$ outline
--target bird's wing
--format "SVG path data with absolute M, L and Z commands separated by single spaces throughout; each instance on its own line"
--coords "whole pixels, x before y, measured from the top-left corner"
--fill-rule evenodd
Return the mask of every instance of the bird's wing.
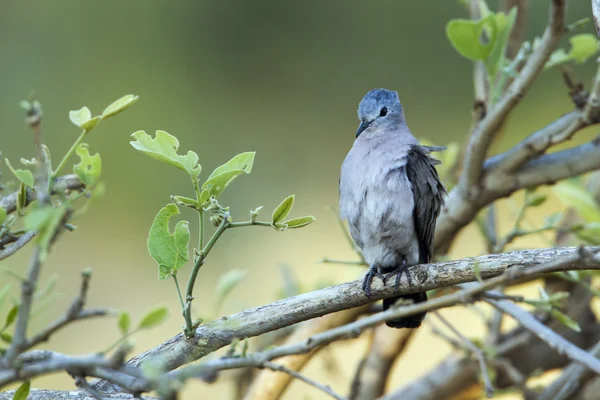
M 430 149 L 419 145 L 413 145 L 408 153 L 407 157 L 406 174 L 412 186 L 414 203 L 413 216 L 413 220 L 419 246 L 419 253 L 420 262 L 427 263 L 431 261 L 433 251 L 432 247 L 437 217 L 444 202 L 444 198 L 446 191 L 438 176 L 435 165 L 440 162 L 429 157 Z

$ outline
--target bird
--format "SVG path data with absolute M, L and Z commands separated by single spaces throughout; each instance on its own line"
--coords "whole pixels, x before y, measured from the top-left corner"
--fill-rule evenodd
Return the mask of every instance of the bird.
M 350 234 L 370 268 L 364 278 L 362 288 L 367 297 L 371 298 L 371 283 L 376 276 L 386 283 L 386 275 L 395 277 L 395 284 L 397 288 L 403 273 L 407 275 L 408 284 L 412 286 L 411 266 L 430 262 L 433 254 L 433 239 L 437 220 L 447 192 L 434 165 L 441 163 L 431 156 L 431 151 L 442 151 L 445 147 L 421 145 L 409 129 L 397 91 L 380 88 L 369 91 L 360 102 L 358 108 L 359 125 L 354 142 L 342 164 L 339 185 L 339 203 L 341 219 L 347 220 Z M 425 312 L 415 315 L 386 321 L 387 326 L 395 328 L 419 328 L 425 316 Z M 414 304 L 428 300 L 425 291 L 383 299 L 383 310 L 387 309 L 400 299 L 412 300 Z

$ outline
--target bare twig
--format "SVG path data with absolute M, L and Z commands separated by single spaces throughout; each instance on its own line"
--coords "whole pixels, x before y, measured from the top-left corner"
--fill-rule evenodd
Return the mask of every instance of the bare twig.
M 437 318 L 461 340 L 464 345 L 471 353 L 475 355 L 479 363 L 479 365 L 484 384 L 486 396 L 489 398 L 493 397 L 494 389 L 490 377 L 490 375 L 486 360 L 485 354 L 480 348 L 476 346 L 446 319 L 439 313 L 433 313 Z
M 586 368 L 578 362 L 573 362 L 563 370 L 562 374 L 550 384 L 538 398 L 538 400 L 565 400 L 573 397 L 579 386 L 581 381 L 592 374 L 590 370 Z M 595 357 L 600 357 L 600 341 L 588 352 Z
M 324 385 L 297 372 L 282 365 L 274 363 L 269 361 L 265 361 L 262 365 L 263 367 L 268 368 L 273 371 L 282 372 L 289 375 L 310 385 L 318 389 L 332 397 L 339 400 L 345 400 L 345 397 L 341 396 L 336 393 L 328 386 Z
M 81 388 L 90 394 L 94 399 L 99 400 L 104 400 L 104 398 L 101 393 L 90 385 L 84 377 L 80 376 L 76 376 L 75 378 L 75 382 L 77 387 Z
M 495 301 L 497 300 L 486 299 L 485 301 L 489 303 L 501 311 L 513 317 L 524 327 L 529 330 L 552 348 L 562 354 L 564 354 L 571 359 L 580 363 L 600 374 L 600 361 L 583 350 L 568 341 L 537 320 L 534 316 L 512 302 L 505 300 Z
M 593 16 L 597 33 L 600 38 L 600 0 L 592 0 L 591 2 L 592 6 Z
M 18 238 L 15 242 L 0 251 L 0 260 L 6 259 L 14 254 L 32 240 L 35 236 L 36 232 L 31 231 L 25 233 Z
M 58 194 L 70 190 L 79 190 L 85 187 L 76 175 L 70 174 L 55 179 L 52 185 L 52 194 Z M 18 191 L 0 198 L 0 207 L 4 208 L 8 214 L 12 213 L 16 211 Z M 36 199 L 36 192 L 30 188 L 26 188 L 26 205 L 27 205 Z
M 369 306 L 367 305 L 362 307 L 346 310 L 309 321 L 299 326 L 286 340 L 284 345 L 303 341 L 318 333 L 349 323 L 368 310 Z M 243 400 L 272 400 L 280 398 L 291 382 L 291 376 L 278 374 L 268 370 L 263 370 L 255 377 Z M 283 357 L 278 360 L 278 364 L 291 370 L 299 371 L 316 355 L 316 351 L 308 353 Z

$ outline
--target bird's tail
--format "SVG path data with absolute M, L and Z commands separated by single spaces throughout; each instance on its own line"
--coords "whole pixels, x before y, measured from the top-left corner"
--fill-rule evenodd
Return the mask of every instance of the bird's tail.
M 425 317 L 426 313 L 417 314 L 407 317 L 397 319 L 393 320 L 389 320 L 385 322 L 387 326 L 394 328 L 418 328 L 422 322 Z M 427 296 L 426 292 L 420 292 L 418 293 L 408 294 L 390 298 L 383 299 L 383 309 L 386 310 L 392 306 L 397 300 L 402 299 L 412 300 L 414 303 L 418 303 L 423 302 L 427 300 Z

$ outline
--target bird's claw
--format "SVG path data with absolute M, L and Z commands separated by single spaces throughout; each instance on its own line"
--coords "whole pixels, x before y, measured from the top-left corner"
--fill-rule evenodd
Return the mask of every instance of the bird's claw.
M 405 259 L 403 259 L 399 267 L 390 273 L 390 275 L 395 275 L 395 289 L 397 290 L 400 284 L 400 281 L 403 274 L 406 274 L 409 286 L 412 286 L 412 276 L 409 270 L 409 268 Z
M 379 277 L 382 281 L 385 286 L 386 280 L 386 279 L 384 275 L 377 270 L 377 268 L 370 268 L 363 281 L 362 288 L 367 298 L 371 298 L 371 284 L 375 276 Z

